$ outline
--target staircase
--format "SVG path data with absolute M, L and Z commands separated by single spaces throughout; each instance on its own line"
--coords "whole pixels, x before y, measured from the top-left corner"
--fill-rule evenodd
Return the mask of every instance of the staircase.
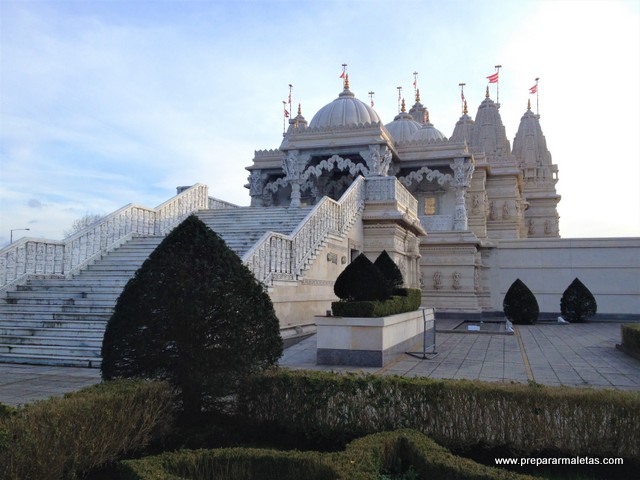
M 197 213 L 198 217 L 223 239 L 229 247 L 241 257 L 268 231 L 289 234 L 299 225 L 310 212 L 312 208 L 287 208 L 283 207 L 267 208 L 260 208 L 244 207 L 235 209 L 215 210 L 204 210 Z
M 100 352 L 105 328 L 118 298 L 124 286 L 164 237 L 158 236 L 135 237 L 71 278 L 51 276 L 33 276 L 23 285 L 5 293 L 4 302 L 0 298 L 0 363 L 16 363 L 67 366 L 99 367 L 101 363 Z M 197 215 L 214 231 L 241 257 L 268 231 L 290 234 L 312 209 L 309 208 L 290 209 L 284 208 L 256 208 L 244 207 L 224 210 L 200 210 Z

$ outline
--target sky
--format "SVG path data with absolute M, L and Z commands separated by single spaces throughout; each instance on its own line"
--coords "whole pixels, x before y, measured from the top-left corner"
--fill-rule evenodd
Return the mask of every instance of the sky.
M 640 236 L 640 0 L 549 0 L 506 2 L 502 0 L 294 0 L 173 0 L 0 0 L 0 247 L 21 236 L 60 240 L 73 221 L 87 214 L 108 214 L 129 203 L 155 207 L 175 195 L 175 186 L 205 183 L 210 196 L 248 206 L 247 174 L 256 150 L 277 148 L 282 140 L 283 108 L 291 83 L 294 112 L 298 102 L 307 121 L 342 91 L 341 65 L 346 62 L 352 92 L 365 103 L 374 90 L 375 110 L 386 124 L 398 113 L 398 85 L 409 106 L 414 103 L 413 72 L 417 70 L 422 103 L 429 108 L 431 122 L 449 138 L 461 113 L 459 84 L 464 82 L 470 115 L 474 118 L 495 65 L 501 65 L 499 89 L 500 112 L 511 145 L 529 99 L 536 110 L 536 96 L 528 93 L 539 77 L 538 112 L 548 147 L 559 169 L 560 231 L 564 238 Z M 491 98 L 496 100 L 496 86 L 491 84 Z

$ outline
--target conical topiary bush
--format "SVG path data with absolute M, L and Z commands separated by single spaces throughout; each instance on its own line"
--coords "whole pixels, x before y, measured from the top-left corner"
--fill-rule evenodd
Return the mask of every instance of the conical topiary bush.
M 536 298 L 529 288 L 518 278 L 509 288 L 503 300 L 503 308 L 506 317 L 515 324 L 533 324 L 537 321 L 539 313 L 539 307 Z
M 166 237 L 126 285 L 116 304 L 114 312 L 107 325 L 102 347 L 102 375 L 105 380 L 121 377 L 135 377 L 168 380 L 179 389 L 185 413 L 190 417 L 197 417 L 203 408 L 233 394 L 240 381 L 247 375 L 275 364 L 282 353 L 282 340 L 279 329 L 279 322 L 267 292 L 234 252 L 229 249 L 223 240 L 194 215 L 185 220 Z
M 374 262 L 374 264 L 384 276 L 392 289 L 401 288 L 404 282 L 402 273 L 400 269 L 384 249 Z
M 573 322 L 584 322 L 589 317 L 594 315 L 597 311 L 597 304 L 593 295 L 587 287 L 576 277 L 567 288 L 562 295 L 560 304 L 561 314 L 564 319 Z
M 354 301 L 372 301 L 377 300 L 382 301 L 388 299 L 391 294 L 391 289 L 383 274 L 380 271 L 364 254 L 360 254 L 353 262 L 351 262 L 337 278 L 334 287 L 334 292 L 341 300 Z

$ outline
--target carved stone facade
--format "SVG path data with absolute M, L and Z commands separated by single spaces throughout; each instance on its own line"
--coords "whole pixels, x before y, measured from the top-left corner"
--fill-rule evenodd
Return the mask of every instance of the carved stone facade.
M 486 265 L 482 262 L 483 254 L 500 240 L 559 235 L 556 194 L 557 168 L 551 161 L 537 116 L 528 109 L 523 118 L 512 150 L 496 103 L 491 100 L 488 93 L 478 109 L 475 122 L 468 114 L 466 107 L 450 138 L 446 138 L 431 122 L 428 110 L 420 101 L 418 92 L 413 106 L 407 114 L 403 100 L 401 112 L 385 126 L 373 108 L 355 98 L 346 79 L 339 97 L 323 108 L 307 123 L 299 108 L 297 117 L 291 120 L 280 147 L 275 150 L 257 151 L 249 171 L 249 188 L 253 206 L 286 205 L 293 207 L 316 204 L 325 196 L 337 200 L 357 177 L 377 178 L 396 177 L 403 188 L 396 191 L 376 191 L 396 184 L 367 183 L 367 205 L 363 218 L 364 251 L 372 256 L 385 249 L 411 279 L 406 283 L 422 285 L 426 303 L 441 310 L 478 312 L 489 308 Z M 422 236 L 397 218 L 398 206 L 410 204 L 427 236 Z M 378 197 L 388 199 L 395 197 L 395 204 L 377 205 Z

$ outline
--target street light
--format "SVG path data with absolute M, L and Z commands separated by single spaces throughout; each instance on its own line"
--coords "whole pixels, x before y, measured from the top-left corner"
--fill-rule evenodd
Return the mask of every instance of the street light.
M 10 244 L 14 243 L 13 242 L 13 232 L 16 231 L 28 231 L 31 229 L 27 228 L 20 228 L 18 229 L 11 229 L 10 232 Z

